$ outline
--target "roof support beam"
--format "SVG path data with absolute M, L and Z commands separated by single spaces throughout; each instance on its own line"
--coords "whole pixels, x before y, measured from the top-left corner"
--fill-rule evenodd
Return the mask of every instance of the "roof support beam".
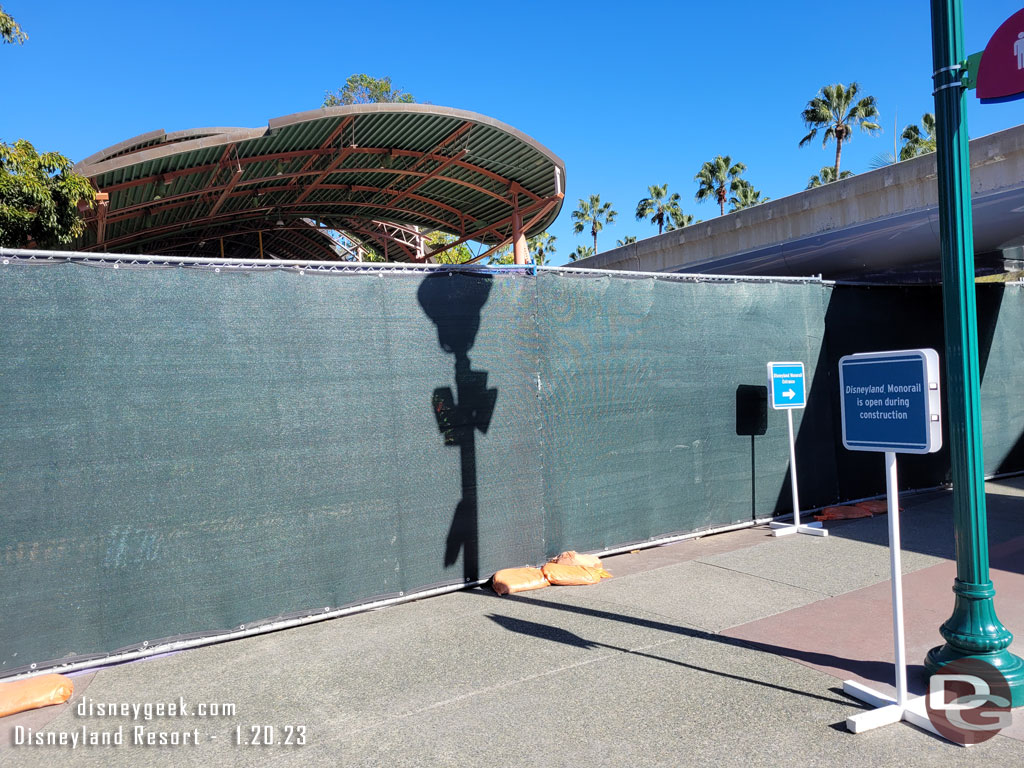
M 403 198 L 409 196 L 418 188 L 422 186 L 437 176 L 455 162 L 467 154 L 467 150 L 462 150 L 447 160 L 439 164 L 431 171 L 399 193 L 390 201 L 394 203 Z M 391 193 L 391 189 L 385 189 L 384 192 Z
M 296 203 L 302 203 L 311 193 L 317 189 L 319 184 L 329 175 L 344 162 L 344 160 L 354 151 L 350 148 L 346 148 L 340 152 L 336 158 L 329 164 L 327 168 L 320 172 L 312 182 L 305 184 L 305 188 L 295 200 Z
M 530 221 L 522 227 L 523 231 L 527 231 L 542 219 L 544 215 L 560 202 L 563 196 L 557 195 L 532 204 L 521 210 L 521 215 L 537 213 Z M 499 230 L 509 225 L 513 217 L 509 216 L 500 221 L 478 230 L 432 252 L 432 255 L 446 251 L 469 240 L 478 238 L 487 234 L 494 234 L 501 237 Z
M 240 179 L 244 172 L 240 163 L 236 167 L 236 168 L 227 184 L 223 186 L 220 194 L 207 215 L 216 215 L 226 200 L 229 194 L 234 188 Z M 225 149 L 220 162 L 220 167 L 224 168 L 227 164 L 231 150 L 236 148 L 236 144 L 229 144 Z M 236 162 L 237 160 L 237 148 L 236 150 Z M 211 194 L 214 190 L 208 190 Z

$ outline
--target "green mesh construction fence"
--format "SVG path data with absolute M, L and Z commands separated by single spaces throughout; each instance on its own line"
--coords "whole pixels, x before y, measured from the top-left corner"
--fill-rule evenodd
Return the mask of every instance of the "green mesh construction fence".
M 785 416 L 762 408 L 766 361 L 805 360 L 811 385 L 807 413 L 798 414 L 802 499 L 807 507 L 878 492 L 883 476 L 845 477 L 853 459 L 836 449 L 834 362 L 851 345 L 880 350 L 885 328 L 912 316 L 915 302 L 937 313 L 905 334 L 942 348 L 935 292 L 905 289 L 891 322 L 855 324 L 858 301 L 886 307 L 885 293 L 807 282 L 721 282 L 553 272 L 391 271 L 159 266 L 34 262 L 12 257 L 0 270 L 0 465 L 2 469 L 0 577 L 0 675 L 190 636 L 236 633 L 276 620 L 319 615 L 347 606 L 485 578 L 498 568 L 542 561 L 563 549 L 594 550 L 745 521 L 788 509 Z M 991 317 L 984 388 L 1002 398 L 1021 376 L 1020 326 L 1024 304 L 1019 287 L 1008 287 Z M 1002 472 L 1020 468 L 1022 420 L 1004 405 L 986 401 L 987 449 Z M 927 457 L 914 479 L 932 486 L 946 475 L 942 457 Z

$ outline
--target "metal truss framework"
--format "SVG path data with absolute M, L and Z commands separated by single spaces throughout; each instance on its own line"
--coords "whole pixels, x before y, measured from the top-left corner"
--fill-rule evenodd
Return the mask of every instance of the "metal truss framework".
M 466 118 L 437 142 L 422 150 L 403 148 L 400 135 L 390 146 L 358 146 L 352 138 L 359 114 L 344 117 L 318 145 L 303 149 L 254 154 L 239 141 L 225 143 L 217 161 L 173 169 L 160 167 L 154 173 L 100 185 L 102 162 L 92 176 L 99 203 L 87 216 L 93 241 L 80 247 L 85 251 L 144 250 L 153 253 L 198 254 L 211 247 L 225 257 L 225 245 L 236 255 L 258 254 L 287 259 L 360 259 L 359 247 L 371 248 L 389 260 L 424 262 L 428 256 L 424 238 L 436 229 L 454 236 L 454 240 L 432 251 L 436 255 L 471 240 L 486 242 L 492 251 L 511 243 L 518 263 L 526 263 L 525 235 L 560 207 L 563 196 L 561 168 L 554 166 L 554 194 L 539 194 L 513 179 L 473 162 L 466 144 L 478 123 Z M 480 222 L 459 199 L 500 201 L 506 213 Z M 332 229 L 358 245 L 354 250 L 329 235 Z M 451 191 L 446 200 L 437 199 L 441 188 Z M 124 193 L 136 189 L 133 203 Z

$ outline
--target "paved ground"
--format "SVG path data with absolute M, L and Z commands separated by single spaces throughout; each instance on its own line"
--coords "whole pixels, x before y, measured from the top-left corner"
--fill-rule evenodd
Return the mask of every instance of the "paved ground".
M 1017 722 L 987 743 L 965 750 L 902 723 L 856 736 L 845 731 L 844 720 L 862 706 L 841 693 L 841 681 L 851 677 L 883 684 L 892 680 L 886 519 L 829 523 L 831 537 L 771 537 L 763 528 L 738 531 L 606 559 L 615 578 L 593 587 L 553 588 L 506 598 L 475 589 L 281 632 L 79 675 L 71 703 L 6 718 L 0 725 L 0 763 L 6 766 L 244 765 L 435 766 L 722 766 L 785 765 L 1015 766 L 1024 764 L 1024 710 L 1017 710 Z M 920 662 L 952 606 L 952 543 L 950 495 L 939 493 L 904 500 L 904 563 L 911 679 L 919 687 Z M 1024 479 L 989 485 L 989 520 L 999 615 L 1017 637 L 1024 637 Z M 79 712 L 90 703 L 151 704 L 180 700 L 191 710 L 186 718 L 102 717 Z M 16 734 L 80 733 L 124 729 L 124 746 L 16 746 Z M 149 733 L 199 732 L 199 746 L 132 746 L 135 726 Z M 200 702 L 233 703 L 236 712 L 226 717 L 197 717 Z M 305 740 L 304 746 L 249 744 L 267 725 L 277 740 Z

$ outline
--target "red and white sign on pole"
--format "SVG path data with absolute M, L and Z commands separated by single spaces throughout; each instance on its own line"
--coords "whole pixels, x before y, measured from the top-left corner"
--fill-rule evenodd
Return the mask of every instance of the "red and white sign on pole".
M 1006 20 L 998 29 L 987 44 L 978 66 L 977 81 L 977 96 L 984 103 L 995 103 L 1012 100 L 1024 97 L 1024 8 Z

